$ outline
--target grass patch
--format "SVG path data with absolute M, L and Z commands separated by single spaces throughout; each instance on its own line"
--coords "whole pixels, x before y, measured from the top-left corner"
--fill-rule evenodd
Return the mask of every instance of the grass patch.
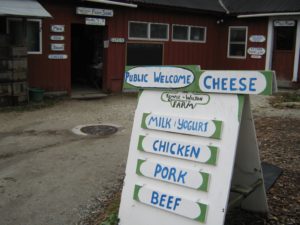
M 121 193 L 118 193 L 113 199 L 107 207 L 104 214 L 99 218 L 95 224 L 98 225 L 118 225 L 119 220 L 118 219 L 118 214 L 120 203 Z
M 283 108 L 291 106 L 291 108 L 293 108 L 292 106 L 300 103 L 300 97 L 299 93 L 295 92 L 290 92 L 288 93 L 280 93 L 276 94 L 273 98 L 270 99 L 270 103 L 273 107 L 278 108 Z M 291 104 L 286 104 L 286 103 L 290 103 Z
M 59 98 L 55 97 L 57 98 L 44 98 L 44 100 L 40 102 L 36 103 L 37 102 L 29 102 L 29 103 L 25 105 L 13 106 L 4 107 L 0 107 L 0 113 L 9 112 L 22 112 L 39 110 L 41 109 L 55 106 L 55 105 L 64 100 L 64 98 Z

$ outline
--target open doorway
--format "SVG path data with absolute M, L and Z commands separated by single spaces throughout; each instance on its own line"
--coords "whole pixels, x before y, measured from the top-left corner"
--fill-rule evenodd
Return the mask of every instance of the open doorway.
M 72 92 L 87 92 L 98 91 L 102 90 L 103 70 L 103 40 L 104 28 L 99 26 L 90 26 L 82 24 L 72 24 L 71 29 L 71 55 L 71 72 Z

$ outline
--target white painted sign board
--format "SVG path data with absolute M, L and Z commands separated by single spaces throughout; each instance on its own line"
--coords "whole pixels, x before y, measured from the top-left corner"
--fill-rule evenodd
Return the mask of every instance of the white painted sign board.
M 97 18 L 92 18 L 89 17 L 85 18 L 85 24 L 88 25 L 101 26 L 105 26 L 106 22 L 105 19 Z
M 260 56 L 264 55 L 266 51 L 265 52 L 265 48 L 259 47 L 249 47 L 247 51 L 249 55 L 256 55 Z
M 67 59 L 68 57 L 68 55 L 64 54 L 49 54 L 48 57 L 48 59 L 56 59 L 54 60 Z
M 266 37 L 263 35 L 251 35 L 249 39 L 251 43 L 252 42 L 257 43 L 262 43 L 266 41 Z
M 51 25 L 51 32 L 60 33 L 65 32 L 65 25 Z
M 134 73 L 127 73 L 133 68 L 126 68 L 124 88 L 130 88 L 132 84 L 146 88 L 165 87 L 165 90 L 145 90 L 140 93 L 138 104 L 135 115 L 126 170 L 126 174 L 119 213 L 119 225 L 195 225 L 199 224 L 216 225 L 224 224 L 225 215 L 229 206 L 230 190 L 233 186 L 251 186 L 254 181 L 263 181 L 258 151 L 252 115 L 251 116 L 249 97 L 245 95 L 232 94 L 232 89 L 227 92 L 231 94 L 216 93 L 203 93 L 181 92 L 182 89 L 172 90 L 166 81 L 178 81 L 173 84 L 175 88 L 184 88 L 188 87 L 199 90 L 197 85 L 201 86 L 202 80 L 213 75 L 220 79 L 224 77 L 231 78 L 237 76 L 237 72 L 201 72 L 195 67 L 182 67 L 178 68 L 174 66 L 170 71 L 170 67 L 134 67 Z M 248 197 L 242 202 L 243 208 L 255 211 L 264 212 L 268 211 L 263 183 Z M 261 91 L 253 93 L 264 93 L 265 89 L 271 90 L 263 79 L 251 87 Z M 157 74 L 165 74 L 164 78 L 159 79 L 159 84 L 155 83 L 155 78 L 150 75 L 153 71 Z M 259 79 L 258 73 L 250 73 L 254 78 Z
M 62 35 L 51 35 L 50 38 L 50 40 L 57 41 L 61 41 L 65 40 L 65 37 Z
M 76 13 L 80 15 L 98 16 L 109 17 L 113 17 L 113 10 L 106 9 L 94 8 L 81 7 L 77 7 L 76 9 Z
M 65 44 L 61 43 L 52 43 L 51 46 L 51 51 L 64 51 L 65 49 Z

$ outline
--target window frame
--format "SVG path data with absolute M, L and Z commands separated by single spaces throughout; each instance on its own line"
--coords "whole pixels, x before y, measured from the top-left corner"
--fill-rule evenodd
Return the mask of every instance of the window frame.
M 198 43 L 206 43 L 207 39 L 207 27 L 203 26 L 188 25 L 180 24 L 172 24 L 172 41 L 175 42 L 181 42 Z M 187 40 L 183 40 L 174 38 L 174 26 L 188 27 L 188 38 Z M 203 28 L 204 30 L 204 40 L 196 41 L 198 40 L 191 40 L 191 28 Z
M 168 41 L 169 39 L 169 24 L 165 23 L 150 22 L 140 21 L 128 21 L 128 40 L 141 40 L 158 41 Z M 147 24 L 147 36 L 146 38 L 132 37 L 130 35 L 130 23 L 134 23 Z M 165 38 L 151 38 L 151 26 L 152 24 L 157 25 L 166 25 L 167 27 L 167 37 Z
M 39 51 L 27 51 L 27 54 L 34 55 L 38 55 L 43 54 L 43 51 L 42 46 L 43 48 L 42 39 L 42 20 L 40 19 L 26 19 L 26 22 L 30 21 L 33 22 L 38 22 L 39 26 Z M 9 20 L 10 21 L 22 21 L 22 19 L 20 18 L 7 18 L 6 23 L 7 27 L 6 31 L 7 29 L 7 34 L 9 34 L 10 30 Z
M 247 53 L 248 37 L 248 26 L 229 26 L 228 29 L 228 35 L 227 52 L 227 58 L 238 59 L 246 59 L 247 57 Z M 245 42 L 232 42 L 230 41 L 231 37 L 231 30 L 234 29 L 245 29 Z M 230 48 L 231 44 L 244 44 L 245 46 L 245 51 L 244 56 L 234 56 L 230 55 Z

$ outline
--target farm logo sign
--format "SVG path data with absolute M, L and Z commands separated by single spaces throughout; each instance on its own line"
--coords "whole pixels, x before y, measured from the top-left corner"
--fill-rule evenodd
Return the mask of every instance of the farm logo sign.
M 163 102 L 167 102 L 170 103 L 171 107 L 176 108 L 189 108 L 193 109 L 198 105 L 206 105 L 209 101 L 210 98 L 209 95 L 203 94 L 198 94 L 179 92 L 165 92 L 161 95 L 161 99 Z

